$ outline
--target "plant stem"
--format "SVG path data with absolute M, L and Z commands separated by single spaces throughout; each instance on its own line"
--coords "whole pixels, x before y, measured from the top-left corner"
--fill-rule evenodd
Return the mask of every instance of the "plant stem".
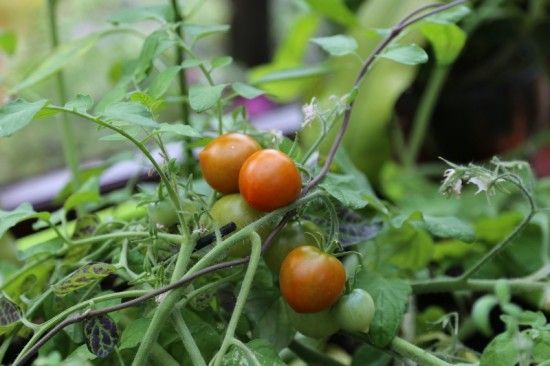
M 141 343 L 137 351 L 132 365 L 138 366 L 147 364 L 147 361 L 151 348 L 157 341 L 161 328 L 165 323 L 168 317 L 174 308 L 175 305 L 182 295 L 183 288 L 178 288 L 173 291 L 168 293 L 156 310 Z M 194 238 L 185 238 L 181 245 L 176 264 L 171 279 L 171 283 L 177 282 L 184 274 L 187 268 L 194 245 Z
M 418 347 L 411 343 L 410 343 L 399 337 L 395 337 L 392 341 L 390 346 L 392 350 L 400 355 L 417 363 L 422 366 L 450 366 L 451 364 L 444 361 L 440 359 L 428 352 L 423 349 Z
M 183 318 L 179 309 L 177 309 L 172 313 L 172 317 L 175 322 L 174 326 L 179 335 L 183 342 L 184 346 L 186 350 L 189 355 L 193 365 L 198 366 L 206 366 L 206 363 L 192 335 Z
M 79 178 L 79 160 L 78 151 L 76 147 L 76 140 L 73 127 L 68 118 L 64 113 L 59 124 L 62 136 L 62 144 L 65 161 L 71 173 L 72 178 L 71 182 L 73 193 L 77 190 L 80 185 Z M 57 5 L 57 0 L 47 0 L 48 9 L 49 33 L 52 49 L 54 49 L 59 45 L 59 41 L 57 21 L 56 11 Z M 58 97 L 60 104 L 66 104 L 66 92 L 63 72 L 60 70 L 55 74 L 56 82 L 56 86 Z
M 336 360 L 331 358 L 326 355 L 315 350 L 294 339 L 289 345 L 288 348 L 297 355 L 297 356 L 308 364 L 316 364 L 326 366 L 343 366 L 345 365 Z
M 164 348 L 157 343 L 155 343 L 151 350 L 151 354 L 152 358 L 156 361 L 157 364 L 164 366 L 178 366 L 179 364 Z
M 215 357 L 214 366 L 218 366 L 221 365 L 222 360 L 233 339 L 236 328 L 248 296 L 261 255 L 261 240 L 259 236 L 256 232 L 252 232 L 250 236 L 251 244 L 252 247 L 249 264 L 243 280 L 239 294 L 237 298 L 236 303 L 223 340 L 219 350 Z
M 437 279 L 424 281 L 411 282 L 411 286 L 414 294 L 451 292 L 466 290 L 483 291 L 493 291 L 497 282 L 503 280 L 479 279 L 468 279 L 464 281 L 459 278 L 445 278 L 441 279 Z M 518 293 L 544 290 L 547 283 L 539 281 L 535 281 L 521 278 L 513 279 L 504 280 L 508 285 L 513 293 Z
M 183 18 L 177 0 L 170 0 L 171 7 L 173 12 L 174 12 L 175 22 L 178 23 L 176 30 L 180 38 L 184 39 L 184 36 L 182 24 Z M 179 83 L 180 91 L 183 96 L 187 97 L 188 93 L 187 81 L 184 67 L 179 70 Z M 189 110 L 188 105 L 185 98 L 180 104 L 182 116 L 183 124 L 189 124 Z M 184 56 L 183 51 L 180 47 L 176 47 L 176 64 L 181 65 L 184 60 Z
M 426 87 L 422 96 L 413 120 L 413 128 L 409 144 L 408 151 L 404 156 L 404 162 L 407 167 L 412 167 L 415 163 L 425 138 L 433 112 L 435 106 L 437 102 L 440 93 L 444 85 L 451 67 L 445 65 L 437 65 L 431 73 Z

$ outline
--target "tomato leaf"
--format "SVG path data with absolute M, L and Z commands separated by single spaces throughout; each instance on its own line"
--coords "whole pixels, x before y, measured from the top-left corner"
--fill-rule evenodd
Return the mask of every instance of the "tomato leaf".
M 364 190 L 363 192 L 359 186 L 358 188 L 357 181 L 352 176 L 346 175 L 340 175 L 329 173 L 324 180 L 319 186 L 325 190 L 343 205 L 348 208 L 359 209 L 364 207 L 369 203 L 363 197 Z
M 426 52 L 420 47 L 415 44 L 411 44 L 409 45 L 398 45 L 389 47 L 378 56 L 395 61 L 402 64 L 409 65 L 415 65 L 428 62 L 428 56 Z
M 201 136 L 197 130 L 192 127 L 188 125 L 178 124 L 173 124 L 161 123 L 159 126 L 159 132 L 162 133 L 182 136 L 187 137 L 197 138 Z
M 177 76 L 182 67 L 180 66 L 172 66 L 167 68 L 158 74 L 150 83 L 148 92 L 154 99 L 158 99 L 164 95 L 170 86 L 173 81 Z
M 504 366 L 515 366 L 519 360 L 519 351 L 517 347 L 517 340 L 514 338 L 518 335 L 516 334 L 506 332 L 497 336 L 487 345 L 482 354 L 480 360 L 480 366 L 491 366 L 495 365 Z
M 151 321 L 151 318 L 138 318 L 131 322 L 122 332 L 120 345 L 118 350 L 129 349 L 133 348 L 141 343 L 142 339 L 148 328 Z
M 2 237 L 10 228 L 23 221 L 34 218 L 38 218 L 44 220 L 49 220 L 50 214 L 46 212 L 35 212 L 32 207 L 29 203 L 23 203 L 14 210 L 12 211 L 4 211 L 0 210 L 0 237 Z
M 426 215 L 424 215 L 423 220 L 426 228 L 433 236 L 441 238 L 457 239 L 469 243 L 473 242 L 475 239 L 475 233 L 473 227 L 469 224 L 455 217 L 437 217 Z
M 460 53 L 466 41 L 466 34 L 464 31 L 454 24 L 445 24 L 424 22 L 421 26 L 420 29 L 423 34 L 430 42 L 434 51 L 437 62 L 441 65 L 447 65 L 452 63 Z
M 386 277 L 376 272 L 363 270 L 356 275 L 355 282 L 356 287 L 366 290 L 372 297 L 374 301 L 376 309 L 374 317 L 369 329 L 369 338 L 374 345 L 378 347 L 386 347 L 396 335 L 402 319 L 411 290 L 410 286 L 405 282 L 399 279 Z
M 47 100 L 41 100 L 34 102 L 27 102 L 23 100 L 17 100 L 6 104 L 0 108 L 0 137 L 8 137 L 10 136 L 30 123 L 39 111 L 47 104 Z
M 140 103 L 132 102 L 119 102 L 108 105 L 102 115 L 104 118 L 117 125 L 136 125 L 144 127 L 156 127 L 159 125 L 152 118 L 150 111 Z
M 189 102 L 192 109 L 197 112 L 204 112 L 212 107 L 220 100 L 221 96 L 226 84 L 219 85 L 212 86 L 206 85 L 194 85 L 190 87 L 189 92 Z
M 74 99 L 70 101 L 65 104 L 65 108 L 75 111 L 80 112 L 87 112 L 93 105 L 93 99 L 88 95 L 77 94 L 77 95 Z
M 347 55 L 353 53 L 357 49 L 358 45 L 356 41 L 351 37 L 343 35 L 334 35 L 334 36 L 314 38 L 310 41 L 318 45 L 325 51 L 334 56 L 342 56 Z
M 243 97 L 248 99 L 252 99 L 266 93 L 262 90 L 254 87 L 244 83 L 238 82 L 236 82 L 232 84 L 232 89 L 239 95 Z
M 133 6 L 116 13 L 109 17 L 109 21 L 114 24 L 125 23 L 132 23 L 139 22 L 147 20 L 153 20 L 172 21 L 173 17 L 173 13 L 171 7 L 167 5 L 159 5 L 155 6 L 145 6 L 139 7 Z
M 226 366 L 241 365 L 247 365 L 254 364 L 265 365 L 282 366 L 286 365 L 278 355 L 277 352 L 270 343 L 262 339 L 256 339 L 247 343 L 246 347 L 250 349 L 257 362 L 250 360 L 250 356 L 240 348 L 234 347 L 222 358 L 222 365 Z
M 53 286 L 53 290 L 56 295 L 62 297 L 81 288 L 85 287 L 115 272 L 117 268 L 113 265 L 105 263 L 94 263 L 92 264 L 88 264 L 78 269 L 67 277 Z
M 100 358 L 106 358 L 115 348 L 118 342 L 119 338 L 118 330 L 116 324 L 112 319 L 105 315 L 102 315 L 85 320 L 84 324 L 84 332 L 87 346 L 89 351 Z
M 315 10 L 328 18 L 333 21 L 347 27 L 351 26 L 357 23 L 357 20 L 354 13 L 346 6 L 346 1 L 342 0 L 306 0 L 309 5 Z

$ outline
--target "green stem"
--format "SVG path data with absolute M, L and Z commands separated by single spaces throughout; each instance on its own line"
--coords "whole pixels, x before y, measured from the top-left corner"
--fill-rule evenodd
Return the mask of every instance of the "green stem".
M 235 279 L 241 275 L 240 271 L 228 276 L 223 277 L 215 281 L 207 283 L 207 284 L 190 292 L 185 295 L 185 298 L 180 301 L 175 307 L 180 308 L 187 305 L 188 302 L 198 295 L 211 289 L 216 288 L 223 284 L 231 281 Z
M 416 346 L 410 343 L 399 337 L 395 337 L 392 341 L 390 346 L 392 350 L 400 355 L 417 363 L 421 366 L 447 366 L 451 365 L 451 364 L 440 359 L 428 352 L 423 349 Z
M 160 304 L 154 314 L 150 324 L 137 351 L 136 355 L 132 364 L 135 366 L 147 364 L 147 360 L 152 346 L 157 340 L 161 329 L 164 325 L 168 317 L 181 297 L 184 288 L 181 287 L 168 293 L 164 299 Z M 171 283 L 175 282 L 181 278 L 185 273 L 195 244 L 194 238 L 188 238 L 181 245 L 176 264 L 171 279 Z
M 159 365 L 166 366 L 179 366 L 179 363 L 161 346 L 157 343 L 155 343 L 152 348 L 151 351 L 151 357 L 156 361 L 155 363 Z
M 481 291 L 493 291 L 498 281 L 503 281 L 503 280 L 477 279 L 472 279 L 462 280 L 459 278 L 445 278 L 441 279 L 438 279 L 414 282 L 410 283 L 414 294 L 432 293 L 453 292 L 466 290 Z M 517 279 L 512 279 L 504 280 L 507 283 L 513 293 L 518 293 L 543 290 L 547 284 L 543 282 L 519 278 Z
M 215 357 L 214 366 L 218 366 L 221 365 L 222 360 L 233 339 L 236 328 L 248 296 L 261 255 L 261 240 L 259 236 L 256 232 L 252 232 L 251 236 L 250 236 L 252 248 L 247 270 L 244 277 L 239 294 L 237 298 L 236 303 L 223 340 L 219 350 Z
M 430 75 L 428 82 L 421 99 L 413 120 L 413 129 L 411 135 L 408 151 L 404 156 L 406 166 L 411 167 L 415 164 L 417 158 L 421 147 L 426 135 L 432 115 L 440 93 L 444 85 L 450 70 L 450 66 L 437 65 Z
M 79 160 L 78 151 L 76 147 L 76 139 L 73 127 L 66 115 L 63 115 L 59 125 L 62 136 L 62 144 L 65 161 L 71 173 L 72 179 L 71 183 L 73 192 L 77 190 L 80 184 L 79 179 Z M 55 49 L 59 44 L 58 28 L 57 24 L 56 9 L 57 0 L 47 0 L 48 9 L 49 33 L 52 49 Z M 62 105 L 66 103 L 66 91 L 63 72 L 61 70 L 56 73 L 56 87 L 59 101 Z
M 345 366 L 337 360 L 331 358 L 324 354 L 319 352 L 316 350 L 311 348 L 296 340 L 293 340 L 288 346 L 291 351 L 294 352 L 297 356 L 308 364 L 316 364 L 326 366 Z
M 184 346 L 187 351 L 189 355 L 193 365 L 198 366 L 206 366 L 206 363 L 193 337 L 182 316 L 180 310 L 176 309 L 172 314 L 172 318 L 173 318 L 175 322 L 174 326 L 179 335 L 183 342 Z
M 180 38 L 184 40 L 184 36 L 182 24 L 183 18 L 177 0 L 170 0 L 171 7 L 175 17 L 175 21 L 178 25 L 176 30 Z M 185 69 L 181 68 L 179 72 L 179 80 L 180 91 L 183 96 L 188 96 L 188 90 Z M 189 124 L 189 109 L 186 100 L 183 100 L 180 104 L 183 122 L 183 124 Z M 184 56 L 183 51 L 180 47 L 176 47 L 176 64 L 181 65 L 184 60 Z

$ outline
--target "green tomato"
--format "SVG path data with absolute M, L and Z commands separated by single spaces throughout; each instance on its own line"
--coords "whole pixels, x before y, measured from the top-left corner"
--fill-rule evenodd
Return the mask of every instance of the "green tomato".
M 312 313 L 296 313 L 290 306 L 286 306 L 290 321 L 294 328 L 301 333 L 306 336 L 319 339 L 327 337 L 337 332 L 339 329 L 338 323 L 329 309 L 323 311 Z
M 317 242 L 321 242 L 323 239 L 323 235 L 320 228 L 312 222 L 308 221 L 301 222 L 303 223 L 296 222 L 286 225 L 280 233 L 276 237 L 271 245 L 266 251 L 263 256 L 265 261 L 268 266 L 275 274 L 279 274 L 280 268 L 283 261 L 292 250 L 300 246 L 309 245 L 318 246 Z
M 375 313 L 375 305 L 373 300 L 369 293 L 361 289 L 354 289 L 351 293 L 343 296 L 340 299 L 333 308 L 333 313 L 341 329 L 348 331 L 368 332 L 371 323 Z
M 148 207 L 148 214 L 151 221 L 155 224 L 161 225 L 165 227 L 170 227 L 174 225 L 178 222 L 178 218 L 176 210 L 172 204 L 170 200 L 163 200 L 158 202 L 150 204 Z
M 221 227 L 233 221 L 239 230 L 263 216 L 263 213 L 250 207 L 240 194 L 231 194 L 224 196 L 214 203 L 210 213 L 216 224 Z M 251 248 L 250 239 L 242 239 L 233 244 L 229 250 L 229 255 L 235 257 L 242 257 L 250 254 Z M 269 234 L 270 228 L 265 225 L 257 231 L 262 239 Z

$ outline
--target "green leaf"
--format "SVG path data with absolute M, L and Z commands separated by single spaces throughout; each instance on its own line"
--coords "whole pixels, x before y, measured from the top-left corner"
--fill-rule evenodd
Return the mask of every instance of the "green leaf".
M 227 32 L 230 28 L 229 25 L 208 25 L 188 24 L 184 24 L 183 29 L 184 33 L 193 39 L 193 43 L 203 38 L 214 34 Z
M 201 137 L 200 133 L 192 127 L 188 125 L 179 124 L 175 124 L 161 123 L 158 129 L 160 133 L 172 134 L 187 137 L 197 138 Z
M 515 334 L 504 333 L 497 336 L 487 345 L 482 354 L 480 360 L 480 366 L 493 366 L 497 365 L 502 366 L 515 366 L 519 360 L 519 351 L 516 345 Z
M 392 340 L 395 336 L 399 328 L 411 290 L 410 286 L 405 282 L 396 278 L 389 278 L 375 272 L 363 270 L 356 275 L 355 285 L 359 288 L 366 290 L 372 297 L 375 303 L 376 310 L 369 332 L 369 338 L 374 345 L 378 347 L 386 347 Z
M 77 94 L 77 95 L 74 99 L 70 101 L 65 104 L 65 108 L 75 111 L 83 113 L 87 112 L 88 110 L 92 108 L 93 104 L 93 99 L 88 95 Z
M 425 19 L 431 22 L 445 24 L 451 23 L 455 23 L 459 21 L 471 12 L 470 8 L 461 4 L 460 6 L 456 6 L 449 9 L 443 12 L 431 16 Z
M 320 46 L 324 50 L 330 54 L 334 56 L 342 56 L 347 55 L 353 53 L 357 49 L 358 45 L 356 41 L 351 37 L 343 35 L 334 35 L 334 36 L 314 38 L 310 41 Z
M 129 323 L 127 327 L 123 331 L 121 337 L 121 342 L 118 350 L 129 349 L 133 348 L 141 343 L 142 339 L 148 328 L 151 321 L 151 318 L 138 318 Z
M 390 259 L 390 262 L 402 269 L 417 270 L 424 268 L 429 263 L 433 256 L 434 250 L 434 244 L 432 238 L 425 230 L 415 227 L 410 221 L 406 221 L 401 228 L 395 228 L 391 230 L 387 236 L 383 236 L 379 241 L 392 244 L 385 246 L 392 251 Z
M 222 365 L 226 366 L 245 365 L 250 365 L 257 364 L 261 365 L 280 366 L 286 365 L 278 355 L 277 351 L 272 346 L 270 343 L 262 339 L 256 339 L 246 344 L 246 345 L 253 354 L 257 362 L 252 361 L 247 353 L 240 348 L 236 347 L 232 347 L 228 353 L 222 358 Z
M 469 243 L 473 242 L 475 239 L 475 235 L 474 228 L 469 224 L 453 216 L 447 217 L 437 217 L 426 215 L 423 216 L 426 229 L 434 236 L 441 238 L 457 239 Z
M 236 82 L 232 84 L 232 88 L 238 95 L 247 99 L 252 99 L 264 94 L 266 93 L 262 90 L 241 82 Z
M 23 221 L 34 218 L 38 218 L 44 220 L 49 220 L 50 214 L 46 212 L 35 212 L 32 207 L 29 203 L 25 202 L 12 211 L 4 211 L 0 210 L 0 237 L 2 237 L 10 228 Z
M 285 81 L 296 80 L 314 77 L 326 74 L 330 71 L 329 67 L 325 65 L 310 65 L 306 66 L 303 66 L 284 69 L 266 73 L 257 78 L 252 77 L 253 84 L 260 85 L 266 83 Z
M 158 124 L 152 118 L 151 114 L 147 109 L 147 108 L 140 103 L 130 102 L 118 102 L 108 106 L 103 113 L 102 116 L 112 122 L 117 122 L 123 125 L 138 125 L 144 127 L 158 127 Z
M 189 102 L 192 109 L 197 112 L 204 112 L 212 107 L 220 100 L 221 96 L 226 84 L 219 85 L 212 86 L 206 85 L 194 85 L 190 87 L 189 92 Z
M 223 67 L 229 65 L 233 62 L 233 58 L 229 56 L 221 56 L 223 57 L 218 57 L 214 59 L 210 62 L 211 70 L 212 70 Z
M 466 41 L 466 34 L 464 31 L 454 24 L 446 24 L 423 22 L 420 28 L 422 33 L 430 42 L 434 50 L 436 61 L 441 65 L 447 65 L 452 63 L 460 53 Z
M 473 321 L 477 328 L 481 333 L 487 337 L 493 336 L 493 332 L 490 321 L 490 313 L 494 307 L 499 304 L 499 300 L 493 295 L 485 295 L 477 299 L 472 308 L 471 312 L 471 316 Z
M 105 315 L 101 315 L 86 320 L 84 323 L 84 332 L 86 339 L 86 344 L 90 352 L 100 358 L 106 358 L 115 348 L 118 342 L 119 338 L 118 330 L 116 324 L 112 319 Z
M 53 290 L 56 295 L 62 297 L 81 288 L 88 286 L 109 275 L 116 272 L 116 267 L 113 265 L 105 263 L 91 263 L 93 264 L 88 264 L 78 269 L 68 276 L 53 286 Z
M 15 52 L 17 45 L 17 38 L 15 33 L 11 31 L 0 30 L 0 50 L 2 50 L 8 55 L 13 55 Z
M 147 38 L 146 38 L 144 42 L 134 70 L 134 75 L 137 81 L 141 81 L 146 77 L 147 73 L 151 68 L 153 62 L 155 58 L 160 52 L 163 41 L 166 41 L 168 38 L 168 34 L 163 30 L 152 32 Z
M 481 218 L 475 222 L 475 230 L 478 240 L 486 241 L 492 243 L 498 242 L 505 238 L 519 223 L 523 216 L 518 212 L 506 212 L 496 217 L 487 217 Z
M 91 50 L 99 39 L 102 33 L 95 33 L 88 36 L 61 44 L 25 79 L 10 92 L 17 93 L 39 82 L 56 73 L 67 65 Z
M 62 248 L 64 243 L 62 239 L 58 237 L 53 238 L 42 243 L 37 244 L 23 250 L 17 252 L 17 257 L 20 261 L 24 261 L 32 257 L 40 254 L 49 253 L 53 253 Z
M 20 310 L 18 306 L 3 295 L 0 295 L 0 326 L 7 326 L 20 320 L 21 316 Z
M 171 6 L 167 5 L 158 5 L 156 6 L 149 6 L 137 7 L 133 6 L 123 10 L 114 14 L 109 18 L 109 22 L 116 24 L 123 23 L 133 23 L 148 20 L 159 20 L 168 21 L 168 22 L 173 20 L 173 14 Z
M 408 45 L 400 45 L 389 47 L 378 56 L 388 59 L 407 65 L 415 65 L 427 62 L 428 60 L 428 56 L 425 50 L 415 44 Z
M 195 59 L 187 58 L 179 65 L 184 69 L 196 67 L 204 63 L 204 60 Z
M 247 317 L 251 320 L 254 325 L 252 331 L 255 337 L 258 337 L 270 343 L 278 350 L 287 346 L 293 338 L 294 334 L 285 306 L 278 290 L 271 288 L 256 288 L 250 295 L 247 301 L 245 309 Z
M 344 26 L 348 27 L 356 24 L 357 22 L 356 18 L 352 11 L 346 6 L 345 1 L 341 0 L 306 0 L 307 2 L 312 8 L 331 20 Z
M 541 363 L 545 361 L 550 360 L 550 330 L 542 330 L 540 331 L 534 331 L 530 332 L 533 336 L 532 335 L 533 341 L 533 347 L 532 351 L 533 359 L 536 363 Z
M 63 207 L 66 212 L 76 207 L 84 205 L 90 203 L 96 203 L 100 202 L 101 198 L 99 188 L 99 177 L 94 176 L 89 179 L 75 192 L 68 197 L 64 203 Z
M 339 175 L 328 173 L 320 186 L 347 208 L 359 209 L 364 207 L 369 203 L 363 197 L 364 191 L 358 185 L 356 180 L 352 176 L 346 175 Z
M 364 365 L 373 366 L 385 366 L 389 365 L 392 360 L 392 356 L 386 352 L 373 347 L 369 345 L 363 345 L 355 352 L 351 366 L 366 366 Z
M 27 102 L 23 100 L 17 100 L 7 104 L 0 108 L 0 137 L 6 137 L 10 136 L 30 123 L 39 111 L 47 104 L 47 100 L 41 100 L 34 102 Z
M 149 95 L 154 98 L 157 99 L 163 96 L 166 92 L 175 78 L 177 78 L 178 73 L 181 69 L 181 66 L 172 66 L 167 68 L 158 74 L 151 82 L 149 86 L 148 91 Z
M 136 91 L 131 94 L 130 99 L 132 102 L 136 102 L 141 104 L 146 107 L 148 111 L 152 113 L 156 111 L 162 106 L 163 102 L 162 100 L 153 98 L 153 97 L 148 94 L 145 93 L 140 91 Z

